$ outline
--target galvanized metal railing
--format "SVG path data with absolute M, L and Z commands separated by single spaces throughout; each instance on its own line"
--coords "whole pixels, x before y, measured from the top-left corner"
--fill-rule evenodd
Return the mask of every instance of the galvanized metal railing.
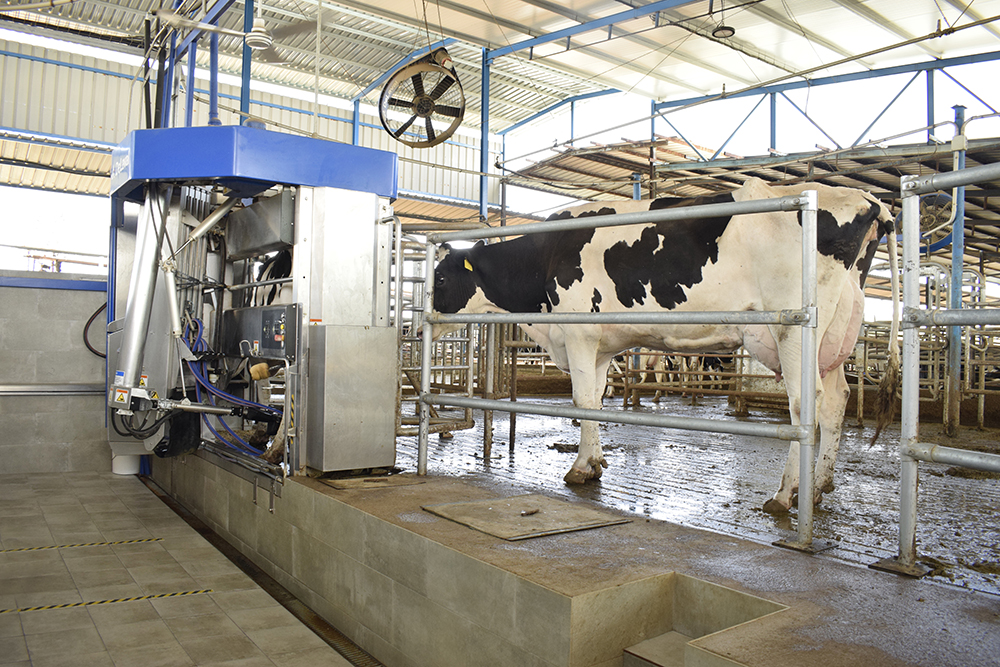
M 531 323 L 561 324 L 582 323 L 615 324 L 765 324 L 802 326 L 802 359 L 802 363 L 799 425 L 750 424 L 739 422 L 617 412 L 437 395 L 430 392 L 432 325 L 442 323 L 521 323 L 526 321 L 526 313 L 462 314 L 433 314 L 433 279 L 425 284 L 418 452 L 418 475 L 426 474 L 431 405 L 452 405 L 479 409 L 566 417 L 594 421 L 605 421 L 768 437 L 800 442 L 800 468 L 797 539 L 778 542 L 783 546 L 812 552 L 813 492 L 813 455 L 816 425 L 817 325 L 817 191 L 804 191 L 799 195 L 779 198 L 533 223 L 516 226 L 517 235 L 653 223 L 709 217 L 787 211 L 802 211 L 802 310 L 629 313 L 585 312 L 527 313 Z M 431 234 L 427 236 L 425 276 L 433 276 L 437 244 L 453 241 L 511 236 L 510 228 L 492 228 Z
M 903 239 L 903 340 L 902 370 L 900 508 L 899 551 L 897 557 L 880 560 L 871 567 L 920 577 L 929 570 L 916 561 L 916 516 L 918 473 L 918 461 L 937 461 L 980 470 L 1000 471 L 1000 455 L 970 452 L 918 442 L 920 327 L 930 325 L 967 325 L 1000 324 L 1000 309 L 965 310 L 961 309 L 931 310 L 920 309 L 919 236 L 919 194 L 1000 178 L 1000 162 L 931 176 L 905 176 L 901 178 Z M 957 220 L 956 225 L 963 225 L 963 220 Z

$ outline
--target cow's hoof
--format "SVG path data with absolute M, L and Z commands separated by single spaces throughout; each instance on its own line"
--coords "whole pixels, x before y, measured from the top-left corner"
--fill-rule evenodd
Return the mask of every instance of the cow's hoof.
M 835 490 L 835 486 L 833 482 L 829 482 L 821 486 L 820 493 L 830 493 Z
M 583 484 L 594 476 L 592 472 L 588 471 L 584 471 L 574 467 L 564 476 L 564 482 L 567 484 Z
M 771 498 L 766 502 L 762 508 L 764 512 L 774 515 L 782 515 L 787 513 L 790 506 L 785 505 L 773 498 Z

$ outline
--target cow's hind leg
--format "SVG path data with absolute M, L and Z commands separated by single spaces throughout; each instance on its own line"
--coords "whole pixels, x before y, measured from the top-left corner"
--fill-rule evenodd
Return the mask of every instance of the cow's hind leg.
M 814 503 L 818 504 L 822 498 L 822 494 L 832 492 L 834 488 L 833 478 L 835 462 L 837 457 L 846 405 L 850 395 L 850 388 L 846 379 L 844 369 L 842 365 L 828 373 L 822 381 L 823 391 L 819 398 L 817 419 L 820 427 L 820 445 L 815 468 L 814 489 Z
M 784 514 L 792 505 L 792 500 L 799 488 L 800 446 L 799 441 L 791 441 L 785 466 L 778 491 L 763 506 L 764 511 L 773 514 Z M 789 341 L 779 349 L 781 368 L 785 370 L 784 377 L 789 403 L 791 421 L 793 425 L 800 425 L 801 395 L 801 353 L 800 346 Z M 825 386 L 821 383 L 817 383 L 816 392 L 816 406 L 822 405 Z
M 578 457 L 564 477 L 564 481 L 569 484 L 583 483 L 590 479 L 600 478 L 607 464 L 604 458 L 599 439 L 599 423 L 582 419 Z M 607 358 L 579 364 L 571 358 L 571 368 L 574 402 L 577 407 L 589 409 L 600 409 L 601 402 L 607 379 L 607 370 L 611 360 Z

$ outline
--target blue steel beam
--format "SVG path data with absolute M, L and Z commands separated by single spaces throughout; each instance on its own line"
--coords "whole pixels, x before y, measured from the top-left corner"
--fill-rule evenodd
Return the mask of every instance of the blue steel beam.
M 240 96 L 240 109 L 241 115 L 239 121 L 241 125 L 245 123 L 248 118 L 250 106 L 250 88 L 252 52 L 244 41 L 242 53 L 241 91 Z M 244 10 L 244 32 L 248 33 L 252 29 L 254 6 L 254 0 L 246 0 Z
M 817 129 L 828 139 L 833 142 L 837 149 L 839 149 L 843 147 L 831 136 L 802 109 L 783 93 L 782 91 L 781 96 L 798 111 Z
M 441 47 L 447 47 L 456 42 L 457 40 L 453 38 L 446 38 L 428 46 L 416 50 L 405 56 L 392 66 L 382 75 L 376 79 L 358 94 L 350 100 L 355 102 L 363 98 L 371 92 L 382 85 L 401 67 Z
M 660 0 L 660 1 L 590 21 L 568 28 L 489 51 L 487 56 L 490 60 L 517 52 L 526 49 L 531 49 L 539 45 L 570 38 L 575 35 L 610 26 L 614 24 L 632 20 L 681 6 L 692 4 L 692 0 Z
M 566 104 L 574 104 L 577 102 L 616 93 L 624 92 L 616 89 L 608 89 L 579 95 L 564 99 L 512 125 L 496 134 L 503 136 L 514 130 L 518 129 L 551 112 Z
M 898 74 L 932 70 L 942 70 L 949 67 L 1000 60 L 1000 51 L 936 60 L 833 76 L 777 84 L 738 91 L 724 96 L 713 95 L 663 102 L 656 104 L 656 111 L 699 103 L 717 99 L 731 99 L 774 92 L 782 93 L 790 90 L 890 76 Z
M 856 146 L 860 143 L 864 137 L 872 128 L 884 115 L 900 97 L 920 75 L 920 72 L 915 72 L 913 76 L 865 129 L 851 145 Z

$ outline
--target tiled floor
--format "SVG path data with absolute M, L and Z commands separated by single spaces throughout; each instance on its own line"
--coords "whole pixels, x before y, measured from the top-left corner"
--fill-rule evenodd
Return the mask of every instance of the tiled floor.
M 47 667 L 51 666 L 180 667 L 195 665 L 306 667 L 347 667 L 350 663 L 292 615 L 156 497 L 136 477 L 93 473 L 69 473 L 38 475 L 0 475 L 0 665 Z M 123 598 L 146 598 L 138 600 L 25 611 L 33 607 L 48 607 Z M 148 596 L 189 593 L 157 598 Z

